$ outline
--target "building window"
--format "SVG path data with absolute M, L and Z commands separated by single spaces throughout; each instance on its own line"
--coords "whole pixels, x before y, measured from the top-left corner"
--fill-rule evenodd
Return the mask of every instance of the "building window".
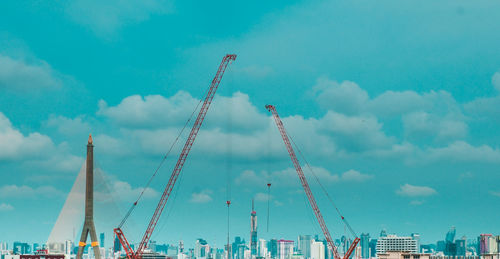
M 416 259 L 420 259 L 420 255 L 414 255 L 413 258 Z
M 403 259 L 410 259 L 410 255 L 403 255 Z

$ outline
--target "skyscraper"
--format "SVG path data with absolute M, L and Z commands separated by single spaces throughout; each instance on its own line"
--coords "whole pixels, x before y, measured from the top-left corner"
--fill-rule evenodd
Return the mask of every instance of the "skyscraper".
M 362 233 L 361 236 L 360 240 L 361 252 L 361 258 L 366 259 L 366 258 L 370 258 L 370 255 L 369 236 L 370 238 L 369 233 Z
M 420 234 L 416 233 L 412 233 L 411 236 L 415 241 L 416 239 L 416 243 L 417 251 L 420 252 Z
M 311 245 L 312 239 L 311 235 L 300 235 L 298 238 L 298 249 L 305 259 L 307 259 L 311 257 Z
M 269 243 L 269 249 L 271 256 L 271 258 L 276 258 L 278 254 L 278 241 L 275 239 L 271 239 Z
M 250 234 L 251 250 L 251 256 L 254 257 L 257 255 L 257 219 L 256 212 L 254 209 L 254 201 L 252 198 L 252 203 L 251 222 L 251 230 Z
M 104 247 L 105 235 L 104 233 L 100 233 L 100 247 Z
M 121 251 L 121 245 L 119 240 L 118 237 L 115 236 L 114 244 L 114 248 L 113 250 L 114 252 L 118 252 Z
M 313 240 L 312 242 L 311 240 L 311 259 L 325 259 L 325 248 L 323 242 Z
M 277 241 L 278 249 L 278 253 L 277 258 L 282 259 L 286 259 L 293 254 L 294 242 L 293 240 L 284 240 L 282 239 Z

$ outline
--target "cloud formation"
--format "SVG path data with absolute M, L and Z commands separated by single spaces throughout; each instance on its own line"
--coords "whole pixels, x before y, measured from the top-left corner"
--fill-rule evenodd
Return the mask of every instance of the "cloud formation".
M 0 54 L 0 89 L 15 91 L 26 92 L 31 90 L 48 89 L 54 89 L 62 86 L 62 81 L 48 63 L 42 60 L 35 60 L 30 62 L 20 59 L 13 58 L 6 55 Z
M 189 201 L 193 203 L 207 203 L 213 200 L 211 196 L 213 192 L 211 190 L 205 189 L 207 190 L 203 190 L 200 192 L 193 192 Z
M 14 128 L 9 119 L 4 114 L 0 112 L 0 146 L 3 146 L 0 150 L 0 160 L 12 160 L 36 156 L 42 155 L 47 149 L 52 149 L 54 145 L 51 139 L 47 136 L 36 132 L 28 134 L 27 136 L 22 134 L 18 129 Z
M 172 11 L 171 2 L 164 0 L 137 0 L 125 1 L 114 0 L 105 2 L 93 0 L 89 1 L 83 0 L 73 0 L 65 3 L 65 9 L 66 13 L 73 21 L 89 28 L 99 36 L 107 38 L 111 36 L 122 27 L 126 25 L 138 23 L 147 20 L 153 15 L 159 15 L 168 13 Z
M 424 186 L 418 186 L 407 184 L 401 186 L 400 187 L 396 192 L 397 194 L 401 196 L 414 197 L 423 197 L 435 195 L 437 194 L 437 191 L 430 187 Z
M 7 203 L 0 203 L 0 212 L 10 211 L 14 210 L 14 207 L 11 205 Z

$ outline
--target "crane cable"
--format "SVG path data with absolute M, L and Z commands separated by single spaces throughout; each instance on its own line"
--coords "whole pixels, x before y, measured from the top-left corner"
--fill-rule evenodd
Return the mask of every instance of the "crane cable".
M 310 170 L 316 181 L 319 185 L 329 200 L 330 202 L 337 212 L 341 219 L 353 235 L 353 236 L 358 237 L 355 232 L 342 214 L 336 205 L 324 186 L 321 183 L 319 179 L 312 169 L 299 148 L 294 141 L 290 134 L 287 133 L 285 128 L 285 132 L 291 141 L 308 168 Z
M 200 99 L 200 100 L 181 130 L 167 152 L 154 172 L 136 200 L 132 205 L 120 223 L 118 227 L 121 228 L 127 220 L 140 200 L 151 183 L 153 179 L 157 174 L 159 170 L 162 166 L 171 152 L 173 148 L 178 141 L 184 131 L 189 123 L 192 119 L 200 104 L 202 103 L 203 99 Z

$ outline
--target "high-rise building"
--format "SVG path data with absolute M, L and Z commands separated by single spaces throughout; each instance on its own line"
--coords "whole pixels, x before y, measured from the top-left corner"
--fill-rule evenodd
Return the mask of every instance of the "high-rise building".
M 311 251 L 311 259 L 325 259 L 325 247 L 323 243 L 323 242 L 312 240 L 311 243 L 310 247 Z
M 121 244 L 118 238 L 119 237 L 115 237 L 114 242 L 114 251 L 117 252 L 121 251 Z
M 258 256 L 261 257 L 267 257 L 268 251 L 268 243 L 267 241 L 263 239 L 259 239 L 258 244 Z
M 65 254 L 68 255 L 72 254 L 74 249 L 74 243 L 70 240 L 66 240 L 65 245 Z
M 274 239 L 271 239 L 269 243 L 269 250 L 271 257 L 272 258 L 276 258 L 278 255 L 278 240 Z
M 377 241 L 379 240 L 375 239 L 371 239 L 369 244 L 370 252 L 370 257 L 376 257 L 376 249 Z
M 411 236 L 415 241 L 416 239 L 416 245 L 418 253 L 420 253 L 420 234 L 416 233 L 412 233 Z
M 278 249 L 278 253 L 277 258 L 282 259 L 288 259 L 292 254 L 293 256 L 294 241 L 292 240 L 284 240 L 282 239 L 277 241 Z
M 369 233 L 362 233 L 360 239 L 361 254 L 361 258 L 365 259 L 370 257 L 369 236 L 370 238 Z
M 105 239 L 105 235 L 104 233 L 100 233 L 100 245 L 99 243 L 100 247 L 105 247 L 104 243 Z
M 299 252 L 303 255 L 305 259 L 309 259 L 311 256 L 311 245 L 312 239 L 311 235 L 300 235 L 298 238 L 298 248 Z
M 467 249 L 466 242 L 466 237 L 464 236 L 460 239 L 455 240 L 456 251 L 456 255 L 459 256 L 464 256 L 465 258 L 466 252 L 466 247 Z
M 413 253 L 417 253 L 417 241 L 410 237 L 401 237 L 394 235 L 390 235 L 380 238 L 377 242 L 376 251 L 377 255 L 380 254 L 384 254 L 388 251 L 397 251 Z
M 257 254 L 257 217 L 256 212 L 254 208 L 254 200 L 252 200 L 252 204 L 251 221 L 250 243 L 251 245 L 251 256 L 255 257 Z
M 487 254 L 491 253 L 490 252 L 490 238 L 494 237 L 491 235 L 493 234 L 480 234 L 478 241 L 479 248 L 478 250 L 480 255 Z
M 210 251 L 210 248 L 206 241 L 203 239 L 200 238 L 196 240 L 194 251 L 194 258 L 197 259 L 202 258 L 206 258 L 208 255 Z

